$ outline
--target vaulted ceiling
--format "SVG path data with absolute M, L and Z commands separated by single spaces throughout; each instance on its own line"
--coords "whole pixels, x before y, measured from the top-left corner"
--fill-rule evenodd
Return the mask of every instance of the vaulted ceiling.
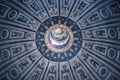
M 120 80 L 120 0 L 0 0 L 0 80 Z

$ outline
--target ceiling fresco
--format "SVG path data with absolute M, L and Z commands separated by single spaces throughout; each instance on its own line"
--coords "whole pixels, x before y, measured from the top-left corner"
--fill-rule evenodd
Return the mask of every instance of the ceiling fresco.
M 120 80 L 120 0 L 0 0 L 0 80 Z

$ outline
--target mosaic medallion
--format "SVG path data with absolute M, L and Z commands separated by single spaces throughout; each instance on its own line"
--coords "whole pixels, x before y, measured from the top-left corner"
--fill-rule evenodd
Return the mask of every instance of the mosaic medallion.
M 73 21 L 68 18 L 64 17 L 53 17 L 49 19 L 48 19 L 42 23 L 37 32 L 36 37 L 36 44 L 41 54 L 48 59 L 51 60 L 60 62 L 61 61 L 65 61 L 70 59 L 76 55 L 80 49 L 82 44 L 82 38 L 81 31 L 77 24 Z

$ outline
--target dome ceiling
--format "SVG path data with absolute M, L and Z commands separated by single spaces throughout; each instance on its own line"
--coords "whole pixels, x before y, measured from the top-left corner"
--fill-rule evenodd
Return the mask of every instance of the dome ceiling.
M 119 80 L 120 78 L 120 0 L 0 0 L 0 80 Z

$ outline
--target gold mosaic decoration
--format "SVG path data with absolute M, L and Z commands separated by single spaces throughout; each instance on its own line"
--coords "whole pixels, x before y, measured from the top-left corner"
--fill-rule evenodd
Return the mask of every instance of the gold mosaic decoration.
M 66 51 L 72 46 L 74 38 L 72 31 L 66 26 L 62 24 L 56 24 L 52 26 L 46 31 L 45 36 L 45 43 L 49 49 L 55 52 L 56 53 L 61 53 Z M 58 33 L 62 33 L 61 32 L 60 28 L 66 30 L 68 33 L 69 37 L 69 41 L 65 47 L 60 49 L 56 48 L 51 46 L 49 42 L 49 36 L 50 32 L 54 30 L 55 28 L 59 28 L 58 31 Z

